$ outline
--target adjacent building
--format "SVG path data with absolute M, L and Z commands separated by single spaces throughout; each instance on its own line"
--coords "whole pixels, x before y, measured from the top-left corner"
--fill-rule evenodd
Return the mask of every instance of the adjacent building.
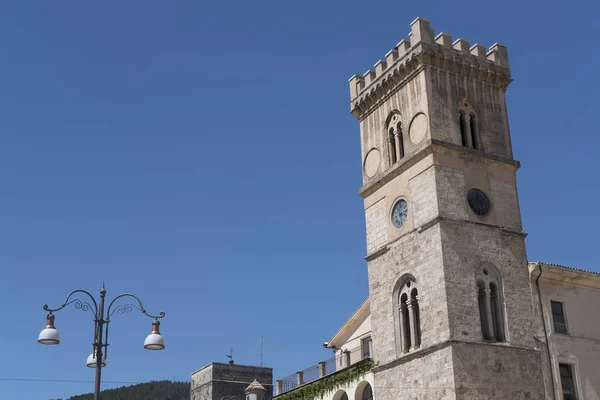
M 232 363 L 220 363 L 214 362 L 192 373 L 191 380 L 191 400 L 271 400 L 273 391 L 272 380 L 273 382 L 272 368 L 259 366 L 252 366 L 240 365 Z M 258 395 L 263 389 L 265 394 Z
M 552 264 L 538 263 L 530 263 L 532 295 L 540 343 L 546 393 L 556 393 L 558 399 L 562 393 L 565 399 L 596 400 L 600 399 L 600 325 L 597 317 L 600 313 L 600 274 Z

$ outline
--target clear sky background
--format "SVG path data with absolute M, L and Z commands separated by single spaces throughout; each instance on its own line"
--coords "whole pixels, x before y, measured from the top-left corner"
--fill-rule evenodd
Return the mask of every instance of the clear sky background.
M 273 367 L 277 379 L 332 356 L 321 347 L 368 295 L 365 255 L 364 215 L 360 196 L 361 174 L 358 122 L 349 114 L 348 77 L 366 70 L 409 33 L 409 24 L 417 15 L 431 20 L 433 29 L 489 46 L 497 41 L 508 45 L 513 80 L 507 95 L 515 157 L 523 163 L 517 178 L 530 258 L 600 272 L 597 260 L 600 186 L 597 150 L 600 145 L 598 89 L 598 7 L 594 2 L 506 1 L 499 4 L 468 0 L 459 2 L 355 1 L 103 1 L 5 1 L 0 5 L 0 267 L 1 328 L 0 399 L 44 400 L 92 391 L 93 372 L 84 365 L 93 335 L 92 316 L 72 307 L 57 313 L 56 324 L 63 338 L 60 346 L 41 346 L 35 342 L 44 322 L 43 304 L 59 305 L 71 289 L 82 288 L 97 293 L 104 279 L 110 298 L 124 291 L 139 294 L 149 312 L 166 311 L 162 329 L 168 347 L 162 352 L 143 351 L 142 342 L 150 330 L 150 319 L 138 313 L 114 317 L 104 389 L 131 382 L 165 379 L 188 380 L 191 373 L 212 361 L 223 361 L 231 345 L 237 364 L 260 363 L 259 340 L 264 335 L 264 364 Z M 84 383 L 48 383 L 5 380 L 18 378 L 91 381 Z

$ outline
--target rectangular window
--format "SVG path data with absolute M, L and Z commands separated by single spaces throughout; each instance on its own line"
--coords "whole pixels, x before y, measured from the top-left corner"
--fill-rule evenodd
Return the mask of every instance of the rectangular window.
M 567 334 L 567 330 L 564 313 L 563 303 L 559 302 L 551 301 L 552 317 L 553 317 L 554 333 Z
M 372 358 L 372 340 L 370 336 L 368 337 L 363 339 L 362 341 L 362 345 L 363 359 L 370 358 Z
M 577 400 L 571 365 L 565 364 L 559 364 L 560 375 L 563 397 L 564 400 Z

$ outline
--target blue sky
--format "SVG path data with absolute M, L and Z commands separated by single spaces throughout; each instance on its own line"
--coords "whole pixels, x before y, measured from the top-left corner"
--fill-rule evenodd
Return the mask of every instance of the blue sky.
M 265 336 L 265 364 L 274 367 L 276 377 L 291 374 L 331 355 L 321 347 L 367 295 L 363 202 L 357 192 L 361 182 L 358 123 L 349 113 L 348 78 L 369 68 L 408 33 L 410 22 L 419 15 L 431 20 L 433 29 L 489 46 L 497 41 L 507 45 L 514 79 L 507 93 L 514 154 L 523 164 L 517 178 L 530 258 L 598 271 L 597 256 L 599 216 L 594 202 L 600 193 L 596 149 L 600 146 L 597 91 L 597 6 L 594 2 L 510 1 L 491 7 L 479 1 L 448 2 L 352 1 L 167 2 L 133 1 L 121 2 L 79 2 L 3 1 L 0 14 L 0 183 L 0 248 L 2 317 L 0 378 L 93 380 L 93 370 L 84 367 L 93 335 L 91 316 L 73 308 L 57 313 L 56 324 L 62 336 L 61 346 L 40 346 L 35 341 L 45 319 L 42 304 L 59 305 L 69 291 L 80 287 L 97 293 L 104 279 L 110 298 L 124 291 L 139 294 L 149 312 L 167 311 L 162 327 L 168 348 L 162 352 L 145 352 L 141 346 L 151 321 L 139 313 L 116 317 L 111 327 L 111 343 L 104 381 L 187 380 L 192 372 L 212 361 L 223 361 L 231 345 L 237 363 L 258 364 L 260 336 Z M 92 383 L 49 383 L 0 380 L 0 395 L 3 399 L 42 400 L 90 392 Z

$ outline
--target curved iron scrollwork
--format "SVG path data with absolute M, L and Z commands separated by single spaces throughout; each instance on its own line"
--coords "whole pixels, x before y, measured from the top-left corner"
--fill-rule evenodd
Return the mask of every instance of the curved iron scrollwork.
M 119 314 L 124 314 L 129 313 L 133 310 L 134 306 L 137 310 L 138 309 L 140 308 L 133 304 L 126 304 L 122 305 L 118 305 L 107 317 L 109 320 L 112 315 L 116 313 Z
M 114 298 L 111 302 L 108 307 L 107 316 L 107 322 L 110 321 L 110 317 L 116 312 L 120 314 L 131 312 L 133 307 L 137 308 L 139 310 L 146 315 L 152 318 L 157 319 L 165 317 L 165 313 L 161 311 L 158 315 L 153 315 L 148 313 L 145 309 L 140 299 L 136 296 L 130 293 L 124 293 Z M 123 297 L 130 297 L 136 300 L 139 305 L 139 308 L 136 304 L 119 305 L 115 310 L 111 312 L 111 308 L 116 301 Z
M 75 308 L 76 308 L 82 311 L 91 311 L 95 316 L 94 310 L 90 304 L 90 303 L 82 301 L 83 300 L 77 299 L 75 299 L 68 304 L 73 303 Z
M 43 307 L 44 310 L 52 313 L 61 310 L 69 305 L 74 303 L 75 308 L 79 309 L 83 311 L 91 311 L 94 315 L 95 318 L 98 318 L 98 306 L 96 301 L 92 295 L 88 292 L 83 290 L 75 290 L 69 294 L 63 304 L 59 308 L 51 309 L 46 303 Z M 71 297 L 77 293 L 82 293 L 88 296 L 91 300 L 93 304 L 93 308 L 89 302 L 85 302 L 77 298 L 71 300 Z

